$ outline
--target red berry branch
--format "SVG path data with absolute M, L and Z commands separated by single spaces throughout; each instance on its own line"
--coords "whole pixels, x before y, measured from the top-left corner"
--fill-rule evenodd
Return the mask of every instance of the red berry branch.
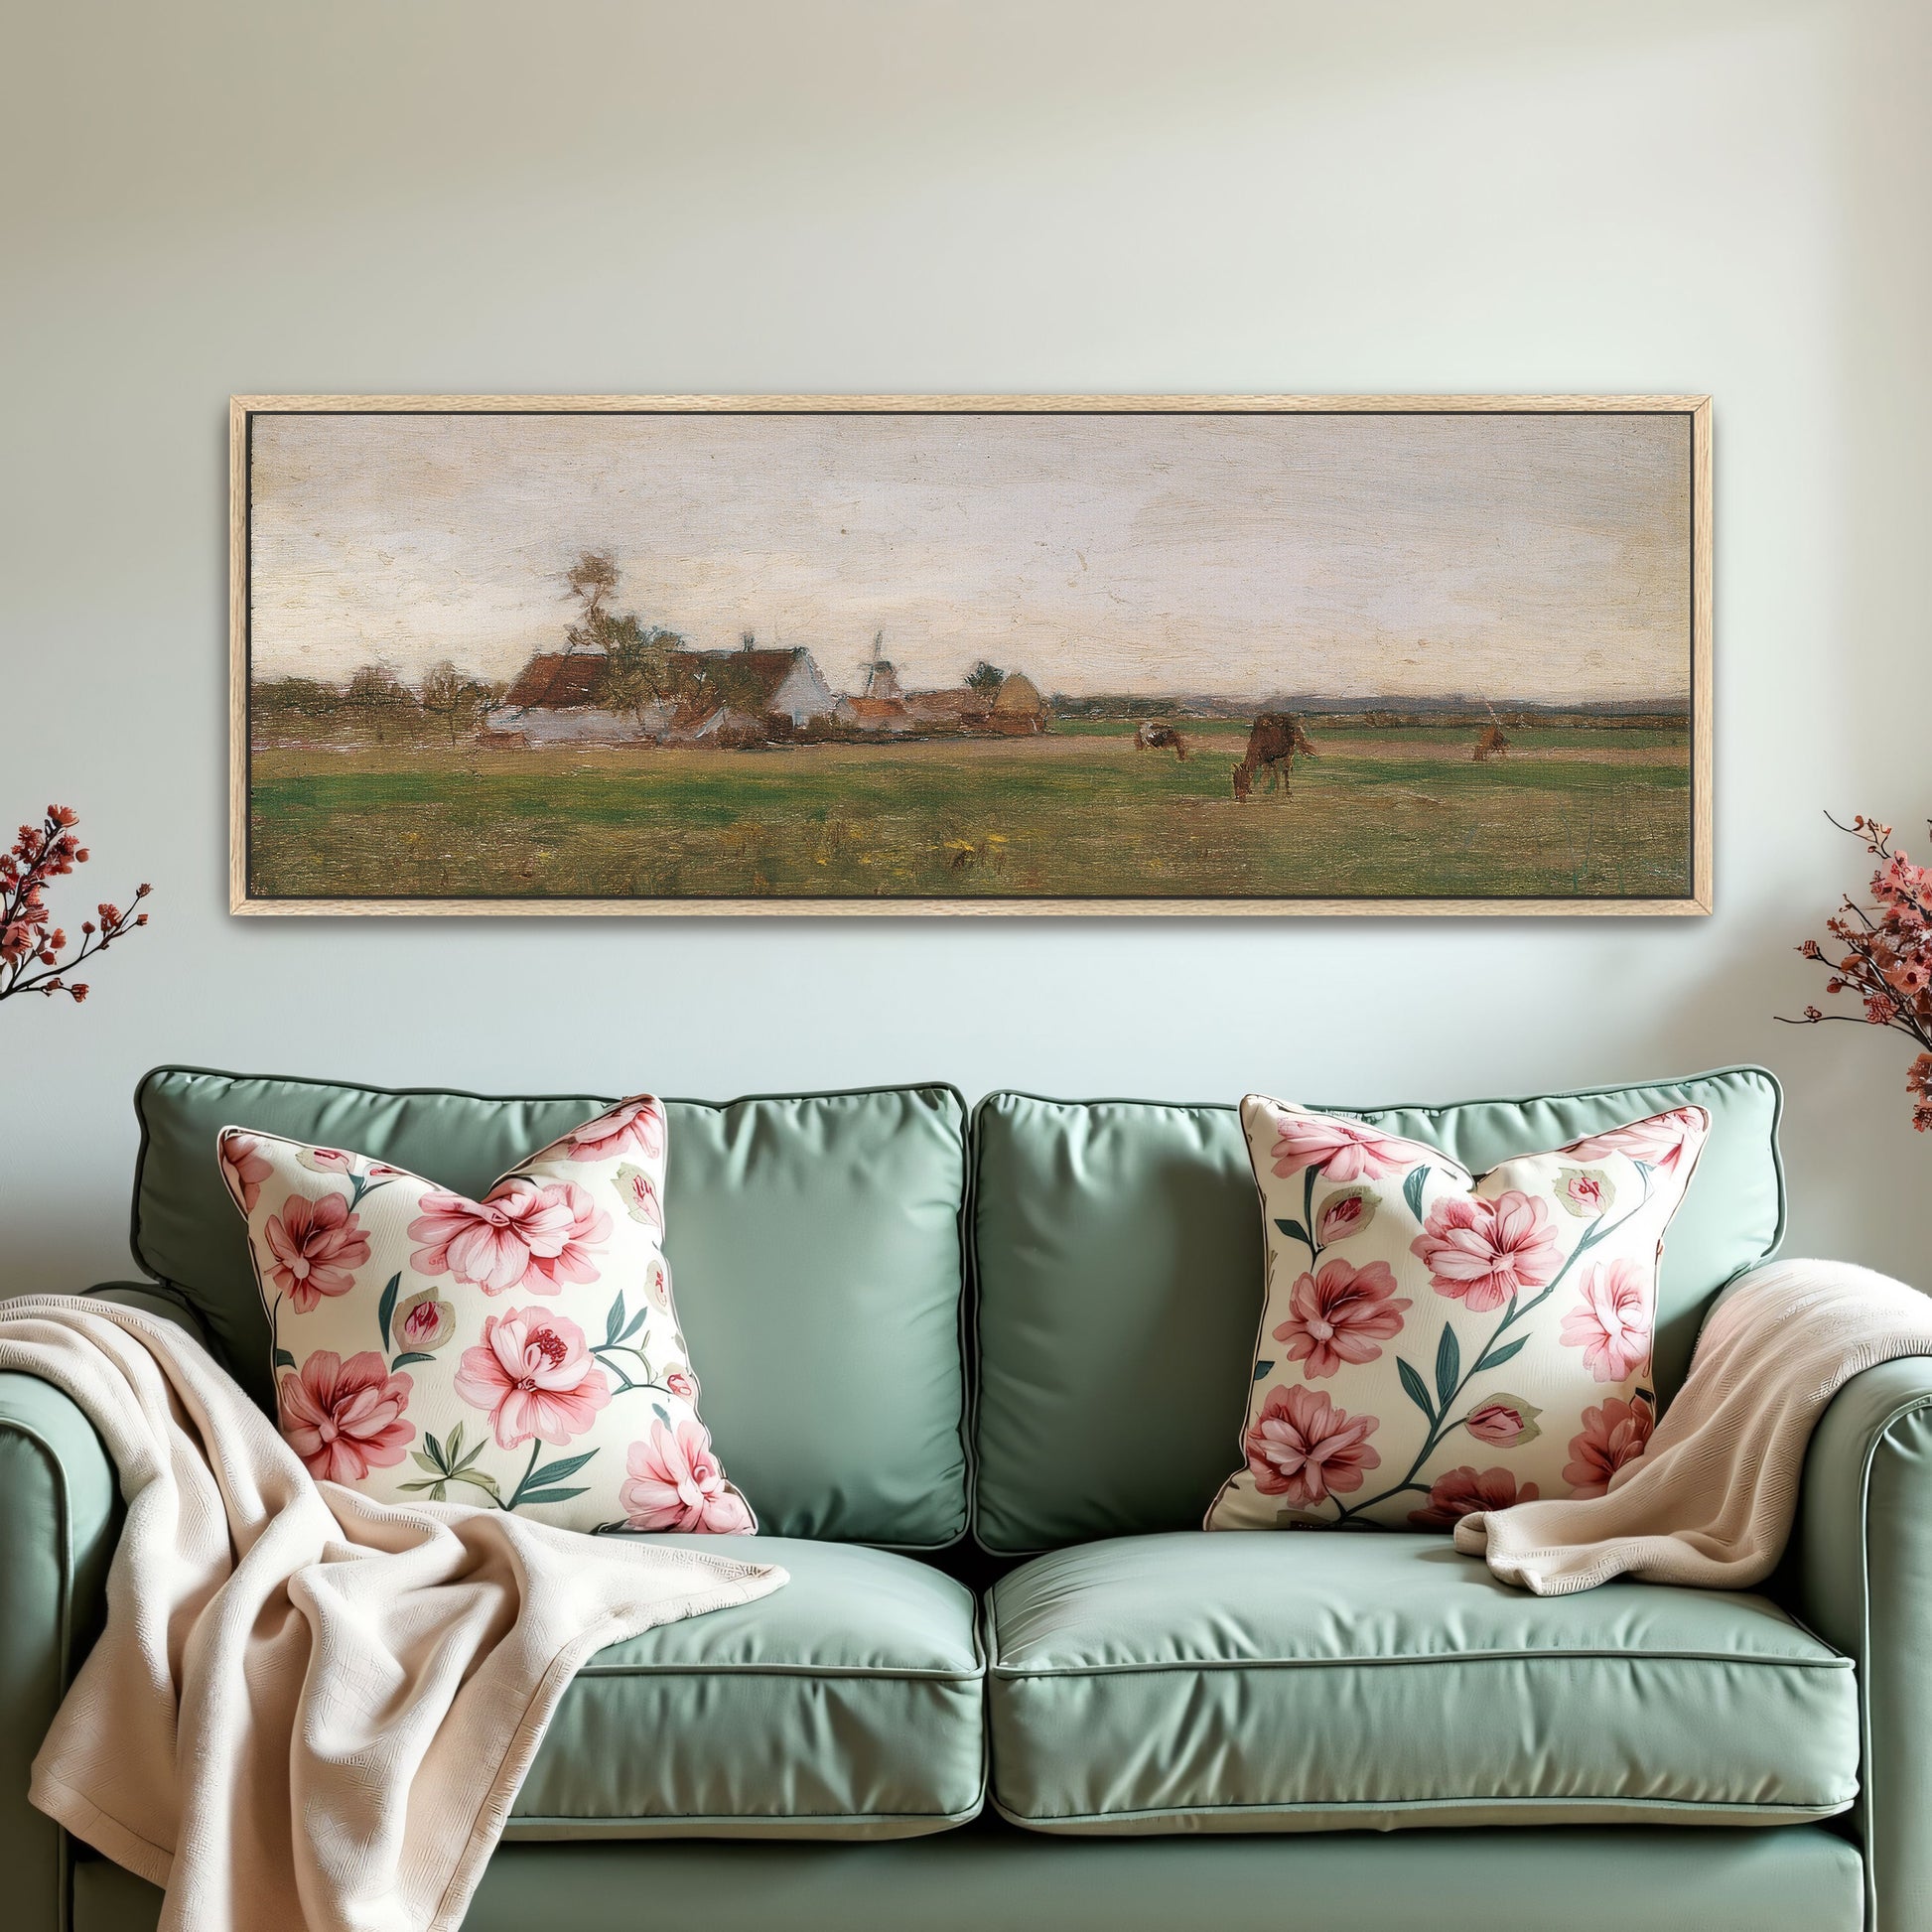
M 41 825 L 22 825 L 14 843 L 0 859 L 0 1001 L 19 994 L 66 995 L 77 1004 L 86 999 L 89 985 L 69 979 L 73 969 L 137 927 L 148 924 L 148 914 L 136 907 L 152 891 L 145 882 L 136 889 L 135 903 L 125 910 L 105 900 L 96 907 L 97 918 L 81 922 L 79 945 L 64 959 L 69 941 L 66 930 L 54 924 L 46 900 L 50 881 L 70 874 L 90 856 L 72 832 L 78 816 L 71 808 L 50 804 Z
M 1891 849 L 1892 828 L 1861 814 L 1848 826 L 1832 818 L 1834 826 L 1860 839 L 1879 864 L 1869 885 L 1870 904 L 1862 904 L 1847 896 L 1839 912 L 1825 921 L 1831 946 L 1806 938 L 1797 950 L 1828 968 L 1827 995 L 1849 994 L 1863 1002 L 1863 1013 L 1826 1013 L 1811 1005 L 1787 1024 L 1813 1025 L 1835 1019 L 1902 1032 L 1921 1048 L 1907 1072 L 1906 1086 L 1913 1099 L 1912 1125 L 1921 1133 L 1932 1129 L 1932 869 L 1912 864 L 1904 852 Z

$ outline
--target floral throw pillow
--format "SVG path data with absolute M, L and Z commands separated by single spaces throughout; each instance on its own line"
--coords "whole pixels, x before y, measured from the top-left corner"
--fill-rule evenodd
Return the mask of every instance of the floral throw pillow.
M 1656 1410 L 1650 1368 L 1658 1263 L 1665 1229 L 1685 1193 L 1711 1124 L 1702 1108 L 1676 1109 L 1473 1175 L 1440 1152 L 1354 1121 L 1249 1095 L 1241 1114 L 1267 1226 L 1264 1310 L 1241 1448 L 1244 1462 L 1206 1511 L 1208 1530 L 1358 1525 L 1448 1531 L 1461 1515 L 1538 1498 L 1596 1496 L 1646 1449 Z
M 388 1502 L 426 1498 L 500 1507 L 574 1530 L 753 1532 L 753 1511 L 725 1476 L 696 1408 L 698 1385 L 675 1315 L 662 1244 L 666 1118 L 657 1099 L 630 1097 L 529 1158 L 475 1202 L 389 1165 L 229 1126 L 218 1137 L 220 1172 L 247 1224 L 251 1258 L 270 1325 L 281 1432 L 314 1475 Z

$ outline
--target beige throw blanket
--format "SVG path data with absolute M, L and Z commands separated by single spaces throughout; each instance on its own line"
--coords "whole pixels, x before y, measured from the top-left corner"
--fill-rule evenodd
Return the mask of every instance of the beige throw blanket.
M 382 1505 L 312 1477 L 266 1419 L 183 1329 L 133 1311 L 63 1297 L 0 1303 L 0 1368 L 29 1372 L 63 1389 L 89 1417 L 117 1467 L 128 1514 L 107 1580 L 108 1622 L 61 1708 L 33 1768 L 32 1802 L 107 1857 L 168 1890 L 161 1932 L 404 1932 L 457 1927 L 546 1726 L 575 1670 L 596 1650 L 661 1623 L 761 1596 L 786 1582 L 784 1571 L 697 1552 L 563 1532 L 496 1511 L 452 1504 Z
M 1590 1499 L 1538 1501 L 1461 1519 L 1453 1536 L 1459 1551 L 1484 1557 L 1495 1576 L 1541 1595 L 1572 1594 L 1626 1574 L 1649 1582 L 1726 1588 L 1746 1588 L 1772 1572 L 1789 1538 L 1810 1435 L 1834 1394 L 1861 1371 L 1896 1357 L 1932 1355 L 1932 1300 L 1893 1280 L 1848 1264 L 1797 1260 L 1766 1264 L 1731 1287 L 1703 1329 L 1685 1385 L 1655 1429 L 1645 1455 L 1619 1472 L 1604 1495 Z

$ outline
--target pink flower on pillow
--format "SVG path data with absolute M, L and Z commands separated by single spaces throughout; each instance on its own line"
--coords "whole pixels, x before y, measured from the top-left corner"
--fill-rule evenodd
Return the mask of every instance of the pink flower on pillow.
M 541 1294 L 556 1294 L 562 1281 L 589 1282 L 598 1278 L 589 1252 L 609 1234 L 609 1221 L 574 1182 L 543 1186 L 520 1174 L 503 1182 L 482 1203 L 440 1191 L 427 1192 L 420 1203 L 425 1211 L 408 1225 L 409 1239 L 429 1244 L 411 1255 L 411 1267 L 425 1276 L 451 1272 L 459 1283 L 475 1286 L 493 1296 L 522 1286 Z
M 623 1101 L 610 1111 L 574 1130 L 566 1137 L 571 1160 L 590 1162 L 611 1158 L 634 1145 L 650 1160 L 662 1155 L 665 1143 L 665 1117 L 659 1101 L 645 1095 Z
M 1419 1152 L 1414 1144 L 1353 1121 L 1322 1114 L 1285 1113 L 1274 1116 L 1278 1137 L 1272 1150 L 1275 1175 L 1288 1178 L 1312 1165 L 1328 1179 L 1343 1182 L 1375 1177 L 1412 1165 Z
M 1497 1466 L 1479 1472 L 1466 1464 L 1442 1475 L 1433 1482 L 1426 1507 L 1409 1512 L 1409 1523 L 1421 1529 L 1451 1529 L 1460 1518 L 1476 1511 L 1496 1511 L 1539 1499 L 1539 1486 L 1532 1481 L 1519 1486 L 1512 1471 Z
M 495 1440 L 503 1449 L 515 1449 L 535 1437 L 558 1446 L 590 1429 L 597 1412 L 609 1404 L 611 1394 L 604 1371 L 588 1351 L 583 1330 L 572 1320 L 539 1309 L 511 1307 L 484 1319 L 482 1342 L 463 1351 L 454 1381 L 458 1393 L 474 1406 L 488 1412 Z
M 1287 1359 L 1304 1362 L 1308 1380 L 1332 1376 L 1343 1363 L 1361 1364 L 1381 1356 L 1380 1342 L 1400 1333 L 1403 1313 L 1413 1302 L 1395 1295 L 1396 1281 L 1387 1263 L 1376 1259 L 1358 1269 L 1336 1257 L 1324 1263 L 1316 1274 L 1303 1274 L 1294 1286 L 1289 1319 L 1273 1329 L 1274 1338 L 1287 1344 Z
M 751 1533 L 754 1527 L 750 1509 L 728 1485 L 703 1425 L 693 1420 L 680 1423 L 674 1431 L 660 1420 L 647 1440 L 631 1444 L 626 1454 L 627 1479 L 621 1485 L 619 1499 L 630 1528 L 641 1531 L 674 1531 L 715 1533 Z
M 411 1254 L 411 1268 L 426 1276 L 452 1273 L 458 1281 L 496 1295 L 519 1285 L 529 1262 L 529 1248 L 522 1225 L 536 1201 L 528 1195 L 518 1204 L 506 1201 L 482 1203 L 454 1194 L 433 1189 L 421 1197 L 422 1212 L 408 1224 L 408 1239 L 428 1244 Z
M 1674 1173 L 1699 1147 L 1709 1129 L 1710 1117 L 1703 1108 L 1689 1107 L 1676 1109 L 1580 1140 L 1563 1151 L 1587 1161 L 1618 1153 L 1633 1161 L 1642 1162 L 1664 1174 Z
M 1562 1472 L 1574 1499 L 1603 1496 L 1618 1471 L 1644 1455 L 1654 1425 L 1654 1411 L 1648 1401 L 1607 1398 L 1600 1407 L 1587 1408 L 1583 1413 L 1584 1430 L 1569 1443 L 1570 1459 Z
M 1622 1382 L 1645 1365 L 1651 1352 L 1653 1319 L 1652 1303 L 1647 1273 L 1626 1258 L 1589 1267 L 1582 1284 L 1580 1304 L 1564 1316 L 1560 1337 L 1563 1343 L 1585 1349 L 1585 1362 L 1593 1378 L 1602 1382 Z
M 240 1200 L 244 1213 L 251 1213 L 258 1199 L 261 1183 L 273 1173 L 271 1164 L 260 1152 L 263 1143 L 258 1136 L 231 1130 L 222 1136 L 219 1152 L 224 1177 L 232 1195 Z
M 608 1241 L 612 1225 L 608 1216 L 594 1205 L 588 1191 L 573 1182 L 564 1182 L 537 1189 L 541 1205 L 526 1223 L 531 1256 L 521 1286 L 536 1294 L 557 1294 L 565 1283 L 590 1283 L 600 1275 L 591 1255 Z M 526 1188 L 532 1184 L 526 1180 L 516 1183 Z
M 695 1406 L 698 1394 L 698 1384 L 694 1375 L 683 1369 L 671 1369 L 664 1374 L 664 1385 L 668 1392 Z
M 1362 1485 L 1365 1471 L 1380 1466 L 1380 1456 L 1365 1439 L 1379 1428 L 1379 1418 L 1350 1415 L 1334 1406 L 1327 1395 L 1297 1384 L 1272 1390 L 1245 1441 L 1247 1460 L 1262 1494 L 1285 1496 L 1291 1505 L 1311 1509 L 1333 1493 L 1349 1493 Z
M 370 1350 L 352 1355 L 345 1363 L 335 1351 L 320 1350 L 310 1354 L 298 1373 L 285 1369 L 278 1380 L 282 1434 L 316 1478 L 353 1484 L 366 1476 L 370 1468 L 398 1464 L 417 1430 L 404 1417 L 413 1384 L 408 1373 L 388 1374 L 383 1358 Z
M 265 1224 L 264 1238 L 273 1257 L 269 1270 L 277 1291 L 287 1296 L 298 1312 L 312 1312 L 322 1298 L 341 1296 L 353 1286 L 353 1270 L 369 1260 L 369 1244 L 345 1197 L 332 1193 L 315 1200 L 293 1192 L 284 1200 L 279 1216 L 271 1216 Z
M 1462 1301 L 1473 1311 L 1488 1311 L 1501 1306 L 1520 1290 L 1543 1287 L 1553 1280 L 1564 1259 L 1544 1201 L 1512 1188 L 1493 1199 L 1457 1193 L 1441 1197 L 1429 1211 L 1423 1233 L 1411 1243 L 1411 1251 L 1429 1267 L 1436 1292 Z

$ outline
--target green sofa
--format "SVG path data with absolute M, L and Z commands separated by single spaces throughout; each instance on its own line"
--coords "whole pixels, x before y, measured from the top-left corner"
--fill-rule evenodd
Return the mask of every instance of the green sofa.
M 1697 1592 L 1626 1583 L 1548 1601 L 1506 1589 L 1438 1535 L 1199 1535 L 1199 1513 L 1234 1459 L 1260 1289 L 1258 1208 L 1232 1108 L 992 1095 L 975 1110 L 942 1086 L 672 1105 L 667 1243 L 714 1435 L 792 1584 L 772 1599 L 663 1628 L 600 1654 L 571 1686 L 470 1913 L 473 1928 L 971 1928 L 1404 1932 L 1628 1932 L 1633 1924 L 1709 1932 L 1926 1932 L 1932 1921 L 1932 1361 L 1898 1361 L 1851 1380 L 1811 1445 L 1798 1529 L 1784 1570 L 1758 1593 Z M 229 1121 L 371 1153 L 471 1192 L 603 1103 L 597 1096 L 490 1098 L 162 1068 L 142 1082 L 132 1247 L 147 1283 L 101 1290 L 194 1327 L 259 1400 L 267 1395 L 267 1343 L 242 1234 L 214 1170 L 214 1133 Z M 98 1623 L 118 1513 L 111 1468 L 78 1411 L 32 1377 L 0 1374 L 0 1848 L 10 1932 L 128 1932 L 153 1926 L 160 1894 L 69 1841 L 25 1800 L 29 1761 Z M 1715 1131 L 1663 1265 L 1657 1376 L 1668 1398 L 1715 1295 L 1776 1246 L 1784 1217 L 1774 1080 L 1747 1067 L 1640 1087 L 1372 1114 L 1475 1168 L 1687 1101 L 1711 1109 Z

